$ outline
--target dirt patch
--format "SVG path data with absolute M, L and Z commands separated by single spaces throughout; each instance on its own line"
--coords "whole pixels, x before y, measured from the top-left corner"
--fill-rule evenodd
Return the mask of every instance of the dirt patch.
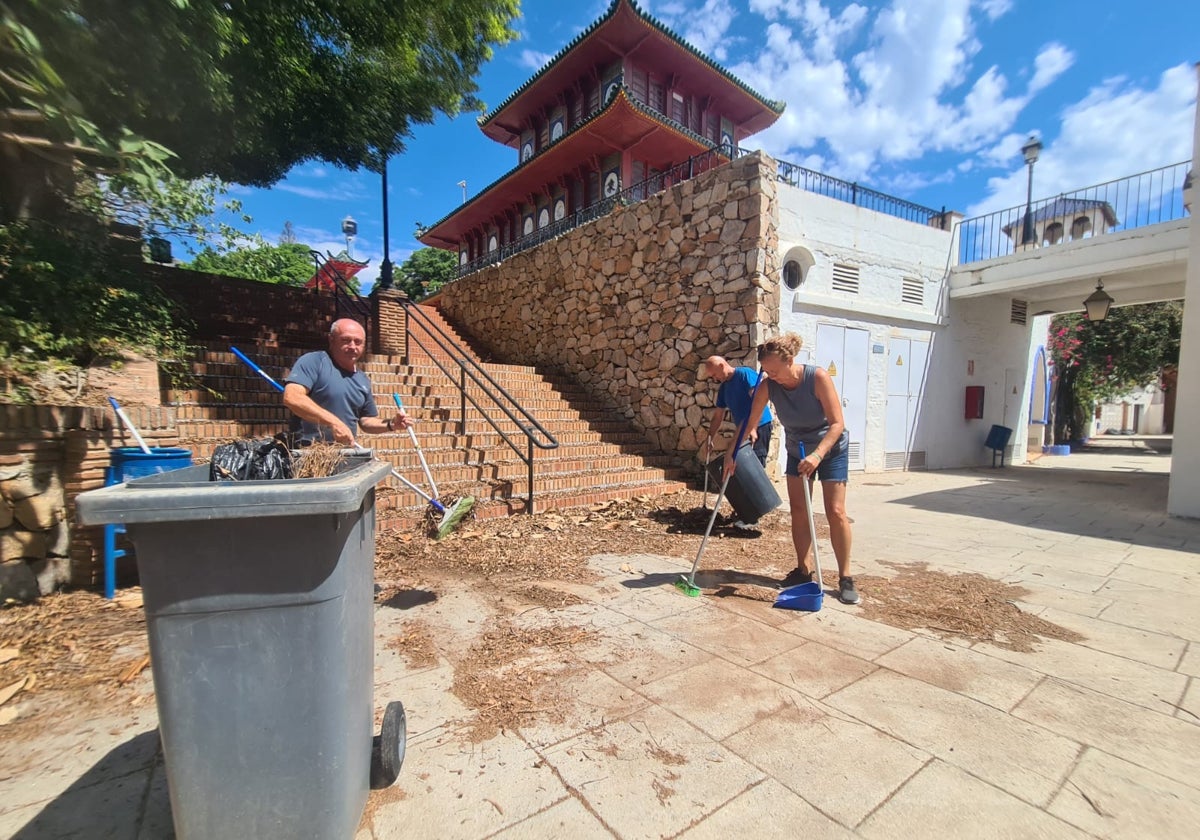
M 70 708 L 109 709 L 145 702 L 133 684 L 149 664 L 148 647 L 140 590 L 126 590 L 112 602 L 95 593 L 79 592 L 51 594 L 32 604 L 9 606 L 0 611 L 0 650 L 8 651 L 0 660 L 0 690 L 21 682 L 22 686 L 4 705 L 12 709 L 22 704 L 26 711 L 5 728 L 6 736 L 13 736 L 18 728 L 35 727 L 48 715 Z
M 477 714 L 468 725 L 467 737 L 475 742 L 486 741 L 499 732 L 518 729 L 536 720 L 561 721 L 567 708 L 566 696 L 561 687 L 564 678 L 584 667 L 574 654 L 577 647 L 596 639 L 598 635 L 595 630 L 569 625 L 559 625 L 535 629 L 521 628 L 502 618 L 483 633 L 454 667 L 453 693 Z
M 679 766 L 687 763 L 687 759 L 683 755 L 669 751 L 655 743 L 653 747 L 648 750 L 648 755 L 663 764 L 669 766 Z
M 388 640 L 385 647 L 400 654 L 410 669 L 423 669 L 437 664 L 438 660 L 437 650 L 428 626 L 423 621 L 411 620 L 401 624 L 402 633 Z
M 863 594 L 862 609 L 864 617 L 905 629 L 925 628 L 944 635 L 961 637 L 973 642 L 986 642 L 1015 651 L 1030 652 L 1039 638 L 1077 642 L 1085 639 L 1080 634 L 1023 611 L 1013 602 L 1028 594 L 1027 590 L 974 573 L 951 574 L 929 569 L 925 563 L 887 564 L 898 571 L 894 577 L 866 575 L 856 577 L 857 586 Z

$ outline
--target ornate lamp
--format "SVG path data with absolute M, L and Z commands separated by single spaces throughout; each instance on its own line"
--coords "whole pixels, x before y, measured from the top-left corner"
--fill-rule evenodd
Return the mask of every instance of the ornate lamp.
M 1038 160 L 1043 145 L 1035 135 L 1031 135 L 1027 142 L 1020 148 L 1028 168 L 1027 195 L 1027 201 L 1022 232 L 1021 245 L 1031 245 L 1036 244 L 1036 238 L 1031 206 L 1033 166 Z
M 1087 319 L 1094 322 L 1105 320 L 1114 299 L 1104 291 L 1102 280 L 1098 280 L 1097 289 L 1083 301 Z

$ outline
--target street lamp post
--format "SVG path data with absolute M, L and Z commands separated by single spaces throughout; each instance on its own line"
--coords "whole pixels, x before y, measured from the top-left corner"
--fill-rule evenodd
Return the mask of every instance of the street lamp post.
M 1032 182 L 1033 168 L 1038 158 L 1043 145 L 1036 136 L 1031 135 L 1027 142 L 1022 146 L 1021 150 L 1028 168 L 1027 195 L 1027 201 L 1022 232 L 1021 245 L 1028 246 L 1036 243 L 1036 237 L 1031 205 L 1032 193 Z
M 357 223 L 351 216 L 347 215 L 343 220 L 341 226 L 342 232 L 345 237 L 347 246 L 347 256 L 353 259 L 353 241 L 357 234 Z
M 393 285 L 393 266 L 389 256 L 389 220 L 387 170 L 387 158 L 384 157 L 381 168 L 382 196 L 383 246 L 383 258 L 380 268 L 378 287 L 383 290 L 391 289 Z

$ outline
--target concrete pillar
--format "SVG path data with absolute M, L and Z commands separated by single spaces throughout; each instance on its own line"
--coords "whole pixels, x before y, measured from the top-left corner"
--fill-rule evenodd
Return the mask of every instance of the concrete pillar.
M 1200 209 L 1194 198 L 1199 192 L 1193 186 L 1193 204 L 1191 209 L 1183 323 L 1182 330 L 1171 471 L 1167 512 L 1176 516 L 1200 518 L 1200 217 Z M 1192 167 L 1194 173 L 1200 163 L 1200 95 L 1198 97 L 1194 128 Z M 1198 91 L 1200 91 L 1200 62 L 1196 66 Z

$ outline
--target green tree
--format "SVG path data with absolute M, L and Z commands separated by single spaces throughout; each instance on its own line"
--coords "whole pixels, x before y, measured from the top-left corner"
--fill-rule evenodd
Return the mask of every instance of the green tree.
M 1048 346 L 1055 370 L 1054 425 L 1055 443 L 1065 444 L 1088 436 L 1092 411 L 1096 402 L 1119 396 L 1158 380 L 1164 367 L 1178 364 L 1183 305 L 1181 301 L 1113 308 L 1104 321 L 1090 322 L 1082 314 L 1057 315 L 1052 321 Z
M 314 275 L 316 268 L 309 246 L 292 242 L 274 245 L 259 240 L 249 245 L 222 252 L 209 247 L 200 252 L 192 262 L 183 265 L 184 268 L 269 283 L 292 286 L 302 286 Z
M 511 23 L 519 12 L 519 0 L 429 0 L 397 3 L 392 0 L 279 0 L 275 2 L 226 2 L 222 0 L 22 0 L 19 19 L 39 39 L 47 62 L 76 101 L 86 103 L 85 116 L 110 138 L 128 130 L 173 150 L 172 168 L 185 178 L 211 175 L 237 183 L 270 185 L 299 162 L 318 158 L 349 169 L 378 166 L 382 158 L 401 152 L 414 124 L 431 123 L 437 114 L 481 109 L 474 78 L 497 46 L 515 38 Z
M 433 293 L 455 278 L 457 267 L 457 256 L 452 252 L 436 248 L 422 248 L 412 253 L 399 267 L 396 273 L 397 287 L 414 300 L 419 300 Z

